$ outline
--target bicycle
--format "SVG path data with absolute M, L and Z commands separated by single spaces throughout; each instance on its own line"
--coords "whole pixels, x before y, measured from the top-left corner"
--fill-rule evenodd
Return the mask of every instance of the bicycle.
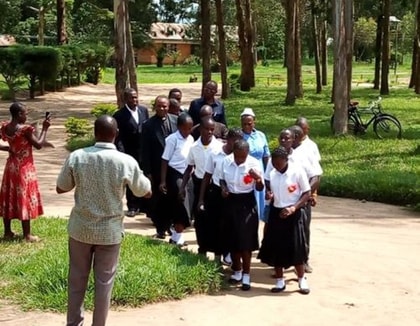
M 400 139 L 402 135 L 402 129 L 401 124 L 397 118 L 390 114 L 383 112 L 381 104 L 382 98 L 378 97 L 377 101 L 370 101 L 367 108 L 359 108 L 359 102 L 353 101 L 349 103 L 348 110 L 348 131 L 356 135 L 361 134 L 365 134 L 368 127 L 373 123 L 373 130 L 379 139 L 390 138 L 396 138 Z M 361 116 L 363 114 L 370 114 L 373 116 L 366 122 L 364 122 Z M 334 125 L 334 113 L 330 120 L 331 129 L 334 133 L 333 123 Z

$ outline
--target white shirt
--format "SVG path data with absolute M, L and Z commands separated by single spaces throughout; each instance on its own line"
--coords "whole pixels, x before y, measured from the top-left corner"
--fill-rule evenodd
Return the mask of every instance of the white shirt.
M 223 173 L 223 163 L 224 159 L 228 156 L 232 159 L 233 159 L 233 155 L 228 155 L 221 149 L 220 151 L 216 152 L 212 152 L 212 153 L 208 158 L 205 165 L 205 172 L 211 174 L 212 176 L 212 180 L 214 185 L 220 186 L 220 179 L 222 179 Z
M 246 176 L 248 175 L 251 168 L 262 176 L 261 165 L 260 161 L 249 155 L 248 155 L 246 161 L 238 166 L 235 162 L 232 154 L 223 159 L 223 166 L 222 179 L 226 182 L 229 192 L 237 194 L 248 193 L 254 190 L 255 182 L 254 178 L 249 184 L 245 182 Z
M 138 125 L 139 121 L 139 118 L 137 106 L 133 109 L 135 110 L 130 109 L 127 104 L 125 106 L 128 111 L 129 111 L 136 122 Z
M 179 172 L 183 174 L 187 166 L 187 158 L 190 150 L 194 142 L 194 138 L 190 135 L 186 138 L 183 137 L 179 131 L 178 131 L 168 136 L 165 140 L 165 146 L 164 151 L 162 155 L 162 159 L 168 161 L 168 165 Z
M 304 152 L 303 148 L 300 149 L 302 150 L 296 151 L 294 148 L 288 158 L 289 163 L 295 164 L 301 167 L 304 171 L 307 176 L 308 180 L 315 176 L 320 176 L 323 172 L 319 162 L 314 161 L 310 161 L 308 157 Z M 264 175 L 264 180 L 270 180 L 270 173 L 274 168 L 272 164 L 271 157 L 267 164 L 267 166 Z
M 211 141 L 208 145 L 204 146 L 201 141 L 201 137 L 196 141 L 195 141 L 190 150 L 187 160 L 187 164 L 194 166 L 194 173 L 196 177 L 202 179 L 205 173 L 205 165 L 209 158 L 213 152 L 219 152 L 224 144 L 218 140 L 213 136 Z
M 308 179 L 305 173 L 302 168 L 293 163 L 289 163 L 287 170 L 283 174 L 278 171 L 274 168 L 270 173 L 270 187 L 273 194 L 274 200 L 273 205 L 278 208 L 282 208 L 291 206 L 295 204 L 299 199 L 303 193 L 311 190 Z
M 321 158 L 319 150 L 317 144 L 307 136 L 306 136 L 303 141 L 302 141 L 300 146 L 303 146 L 308 153 L 308 155 L 309 155 L 319 162 L 321 161 Z

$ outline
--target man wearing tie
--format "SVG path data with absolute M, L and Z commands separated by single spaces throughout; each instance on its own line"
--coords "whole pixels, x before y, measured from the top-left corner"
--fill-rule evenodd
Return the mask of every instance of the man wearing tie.
M 141 157 L 142 129 L 143 123 L 150 117 L 147 108 L 138 104 L 138 96 L 136 91 L 132 88 L 127 88 L 124 92 L 125 105 L 116 112 L 113 116 L 117 122 L 119 131 L 119 133 L 115 141 L 116 146 L 118 150 L 132 156 L 140 165 Z M 141 211 L 144 211 L 145 207 L 141 207 L 143 201 L 139 198 L 133 195 L 130 189 L 126 188 L 126 195 L 128 210 L 125 216 L 133 217 Z

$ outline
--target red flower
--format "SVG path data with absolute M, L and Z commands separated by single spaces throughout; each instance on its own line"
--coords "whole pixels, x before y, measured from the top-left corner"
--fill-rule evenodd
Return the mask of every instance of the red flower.
M 295 184 L 291 184 L 293 185 L 288 186 L 288 190 L 291 194 L 292 193 L 297 189 L 297 185 Z
M 243 180 L 245 184 L 249 184 L 253 182 L 254 179 L 253 178 L 251 175 L 248 174 L 244 176 Z

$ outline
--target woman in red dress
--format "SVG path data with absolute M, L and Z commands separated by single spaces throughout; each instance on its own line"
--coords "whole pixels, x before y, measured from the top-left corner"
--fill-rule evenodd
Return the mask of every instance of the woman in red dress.
M 15 236 L 11 229 L 11 219 L 18 219 L 22 222 L 23 235 L 26 241 L 31 242 L 39 241 L 38 237 L 31 234 L 30 229 L 30 220 L 42 215 L 43 211 L 32 153 L 32 148 L 41 149 L 46 141 L 46 137 L 47 131 L 50 125 L 50 118 L 48 114 L 43 122 L 41 134 L 37 137 L 35 127 L 25 124 L 28 112 L 26 108 L 23 104 L 15 102 L 10 107 L 11 121 L 1 123 L 0 130 L 2 140 L 7 141 L 9 145 L 9 156 L 5 166 L 0 193 L 0 214 L 3 218 L 5 239 L 11 239 Z

